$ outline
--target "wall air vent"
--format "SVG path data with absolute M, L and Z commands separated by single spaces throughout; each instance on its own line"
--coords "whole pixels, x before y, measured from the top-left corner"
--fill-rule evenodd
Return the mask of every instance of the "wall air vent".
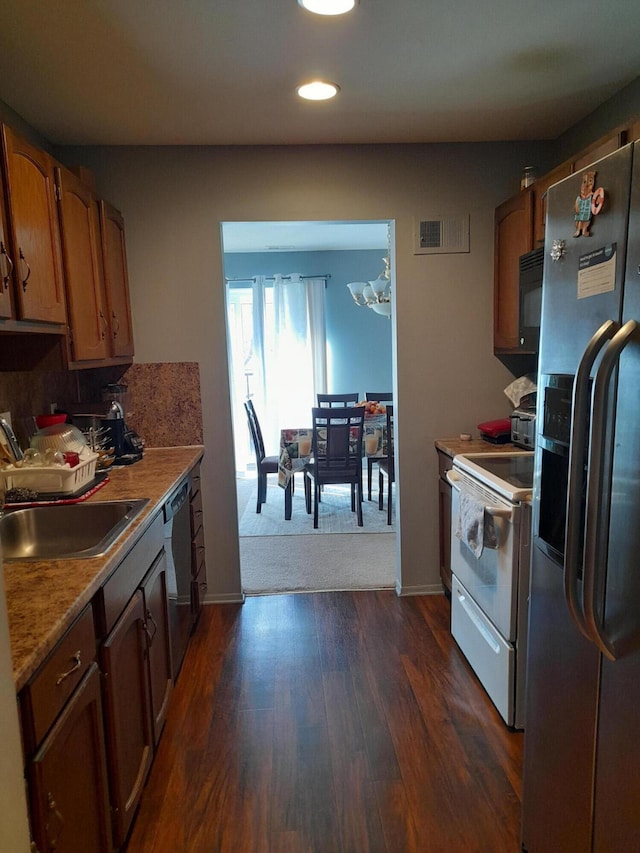
M 414 219 L 414 254 L 436 254 L 469 252 L 469 214 L 456 217 L 436 217 L 421 219 Z

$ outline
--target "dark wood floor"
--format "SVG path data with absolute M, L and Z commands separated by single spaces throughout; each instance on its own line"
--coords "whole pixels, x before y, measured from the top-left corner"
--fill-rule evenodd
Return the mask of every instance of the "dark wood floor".
M 448 630 L 449 602 L 443 597 L 398 598 L 393 591 L 307 594 L 248 598 L 244 605 L 206 606 L 186 658 L 127 853 L 259 853 L 313 853 L 388 851 L 403 853 L 514 853 L 519 850 L 522 736 L 506 728 L 455 645 Z

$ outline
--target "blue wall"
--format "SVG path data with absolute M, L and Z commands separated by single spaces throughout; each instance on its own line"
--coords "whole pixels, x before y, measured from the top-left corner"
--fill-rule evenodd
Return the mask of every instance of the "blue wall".
M 229 278 L 249 278 L 256 275 L 272 276 L 276 273 L 287 274 L 316 275 L 329 274 L 326 292 L 326 311 L 328 362 L 328 393 L 357 392 L 362 399 L 366 391 L 392 391 L 391 321 L 367 308 L 357 308 L 346 286 L 347 282 L 374 280 L 384 268 L 382 259 L 386 252 L 385 247 L 377 250 L 224 254 L 225 275 Z

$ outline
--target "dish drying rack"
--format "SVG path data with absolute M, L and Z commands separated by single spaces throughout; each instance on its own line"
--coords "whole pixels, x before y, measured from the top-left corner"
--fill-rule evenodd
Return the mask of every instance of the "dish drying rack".
M 98 470 L 103 470 L 111 466 L 115 459 L 115 449 L 111 444 L 111 435 L 108 427 L 96 427 L 92 426 L 82 430 L 89 448 L 98 455 L 97 466 Z
M 60 494 L 73 494 L 88 484 L 94 479 L 98 454 L 87 449 L 80 456 L 80 462 L 72 468 L 68 465 L 60 466 L 29 466 L 15 467 L 11 465 L 0 471 L 0 476 L 4 484 L 5 492 L 14 489 L 25 489 L 34 491 L 42 495 L 53 493 Z

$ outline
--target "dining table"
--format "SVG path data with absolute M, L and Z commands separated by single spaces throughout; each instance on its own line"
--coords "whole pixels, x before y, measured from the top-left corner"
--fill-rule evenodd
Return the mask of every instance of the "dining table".
M 285 520 L 290 520 L 292 516 L 292 506 L 293 482 L 295 474 L 301 472 L 312 459 L 312 442 L 313 430 L 310 426 L 299 428 L 285 428 L 280 430 L 280 441 L 278 475 L 278 484 L 285 491 L 284 500 Z M 363 457 L 387 457 L 387 439 L 386 414 L 365 414 L 363 433 Z M 356 428 L 353 431 L 355 443 L 356 437 Z

